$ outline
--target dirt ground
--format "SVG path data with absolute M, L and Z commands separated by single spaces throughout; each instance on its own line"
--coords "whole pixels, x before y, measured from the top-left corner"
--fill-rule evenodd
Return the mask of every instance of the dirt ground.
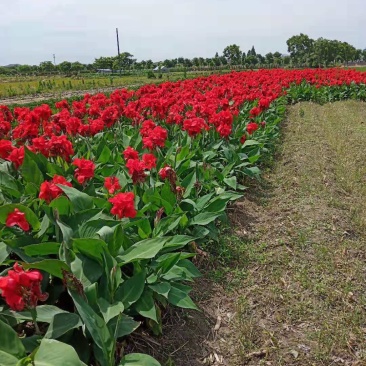
M 151 339 L 147 336 L 140 339 L 150 353 L 162 360 L 162 365 L 189 366 L 209 365 L 213 366 L 266 365 L 271 366 L 306 365 L 366 365 L 366 171 L 365 156 L 366 136 L 366 103 L 349 101 L 321 106 L 309 103 L 303 103 L 289 108 L 287 121 L 282 125 L 282 138 L 272 166 L 265 168 L 262 181 L 253 183 L 243 200 L 230 209 L 231 228 L 224 234 L 220 242 L 204 249 L 210 253 L 208 258 L 198 258 L 204 277 L 195 285 L 193 296 L 202 312 L 180 311 L 165 316 L 164 337 Z

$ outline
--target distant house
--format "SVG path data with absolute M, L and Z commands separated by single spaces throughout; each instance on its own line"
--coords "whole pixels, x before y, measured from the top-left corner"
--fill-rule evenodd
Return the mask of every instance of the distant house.
M 110 69 L 97 69 L 97 73 L 102 74 L 111 74 L 112 72 L 112 70 Z
M 165 66 L 158 66 L 154 68 L 153 71 L 156 72 L 169 72 L 169 69 Z

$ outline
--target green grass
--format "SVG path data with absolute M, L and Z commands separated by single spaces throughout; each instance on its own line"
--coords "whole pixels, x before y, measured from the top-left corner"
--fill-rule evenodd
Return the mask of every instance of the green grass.
M 225 359 L 231 365 L 299 365 L 366 364 L 365 326 L 366 322 L 365 264 L 366 236 L 366 167 L 364 161 L 364 147 L 366 143 L 366 103 L 347 101 L 320 106 L 308 103 L 301 103 L 289 108 L 288 121 L 283 128 L 284 137 L 271 170 L 266 172 L 262 185 L 249 191 L 244 201 L 232 214 L 232 229 L 221 238 L 220 244 L 207 248 L 211 254 L 211 280 L 220 283 L 226 292 L 221 295 L 224 303 L 232 303 L 237 316 L 229 334 L 225 332 L 224 339 L 235 338 L 230 343 L 236 345 L 235 357 Z M 268 353 L 258 357 L 262 350 Z M 220 348 L 221 354 L 225 354 L 225 349 Z

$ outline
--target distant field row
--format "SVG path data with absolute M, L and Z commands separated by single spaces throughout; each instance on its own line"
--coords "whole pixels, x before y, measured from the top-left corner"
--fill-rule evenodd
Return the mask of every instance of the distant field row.
M 4 78 L 0 79 L 0 99 L 25 96 L 35 96 L 52 93 L 57 97 L 57 93 L 68 91 L 87 90 L 93 90 L 110 87 L 139 86 L 148 83 L 155 83 L 163 81 L 175 81 L 184 78 L 193 78 L 199 76 L 208 76 L 211 72 L 190 72 L 186 74 L 182 72 L 176 72 L 157 75 L 154 78 L 149 78 L 145 75 L 137 76 L 105 76 L 83 77 L 47 77 L 41 76 L 37 77 L 33 76 L 32 77 Z
M 101 89 L 117 87 L 137 87 L 149 83 L 158 83 L 164 81 L 176 81 L 180 79 L 193 78 L 200 76 L 207 76 L 214 73 L 225 73 L 231 70 L 224 71 L 198 71 L 183 73 L 185 72 L 171 72 L 158 75 L 154 74 L 156 78 L 148 78 L 146 74 L 117 76 L 86 75 L 77 77 L 53 76 L 22 76 L 0 77 L 0 100 L 10 99 L 19 97 L 21 98 L 26 96 L 30 97 L 34 96 L 36 98 L 44 96 L 47 98 L 58 98 L 62 97 L 60 93 L 82 91 L 96 91 Z M 366 67 L 357 67 L 358 71 L 366 72 Z

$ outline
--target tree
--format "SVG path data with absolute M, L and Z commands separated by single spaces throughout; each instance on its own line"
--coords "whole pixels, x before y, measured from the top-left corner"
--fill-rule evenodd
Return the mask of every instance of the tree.
M 41 71 L 44 72 L 51 72 L 55 70 L 55 68 L 54 64 L 50 61 L 45 61 L 41 62 L 39 66 Z
M 57 68 L 63 73 L 69 73 L 71 70 L 71 63 L 72 62 L 64 61 L 63 62 L 57 65 Z
M 224 56 L 228 64 L 234 65 L 238 65 L 241 64 L 241 59 L 242 53 L 239 46 L 235 44 L 234 44 L 226 47 L 223 52 L 223 56 Z
M 269 64 L 273 64 L 274 60 L 274 58 L 273 53 L 269 52 L 271 53 L 267 53 L 265 56 L 266 62 Z
M 314 40 L 310 38 L 310 37 L 306 35 L 301 33 L 302 34 L 293 36 L 287 40 L 288 52 L 290 52 L 290 55 L 296 62 L 301 63 L 307 62 L 310 57 L 311 53 L 313 52 Z
M 85 65 L 84 65 L 79 62 L 75 62 L 71 63 L 71 71 L 76 72 L 77 72 L 81 71 L 85 69 Z

